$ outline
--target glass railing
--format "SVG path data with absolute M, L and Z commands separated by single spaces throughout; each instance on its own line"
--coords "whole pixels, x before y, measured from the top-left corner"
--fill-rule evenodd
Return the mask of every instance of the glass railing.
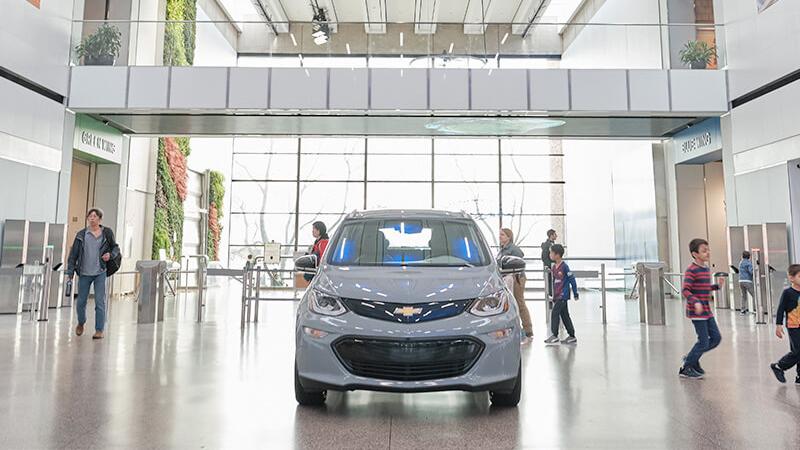
M 321 31 L 319 24 L 298 22 L 285 23 L 197 21 L 77 21 L 73 23 L 71 65 L 214 66 L 356 68 L 361 67 L 510 69 L 515 68 L 674 69 L 718 69 L 725 67 L 724 26 L 712 24 L 661 24 L 537 23 L 533 24 L 395 23 L 330 23 Z

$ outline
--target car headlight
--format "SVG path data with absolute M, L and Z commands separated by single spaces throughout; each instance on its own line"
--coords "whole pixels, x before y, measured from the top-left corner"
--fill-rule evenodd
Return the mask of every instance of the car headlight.
M 308 299 L 309 309 L 313 312 L 321 315 L 334 316 L 338 316 L 345 313 L 347 311 L 339 299 L 316 290 L 310 290 Z
M 491 316 L 501 314 L 509 310 L 509 303 L 507 297 L 507 295 L 503 290 L 488 296 L 478 298 L 473 304 L 470 309 L 470 313 L 482 317 Z

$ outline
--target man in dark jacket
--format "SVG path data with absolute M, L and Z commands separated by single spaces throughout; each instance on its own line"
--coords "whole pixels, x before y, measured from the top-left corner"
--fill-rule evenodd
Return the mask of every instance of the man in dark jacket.
M 552 278 L 550 274 L 550 270 L 553 264 L 553 261 L 550 257 L 550 251 L 553 244 L 555 243 L 558 236 L 555 230 L 551 229 L 547 231 L 547 239 L 541 245 L 541 259 L 543 263 L 544 269 L 545 293 L 548 298 L 550 298 L 552 293 Z
M 115 240 L 113 231 L 109 228 L 101 225 L 103 213 L 99 208 L 91 208 L 87 215 L 87 227 L 78 232 L 75 238 L 69 255 L 66 274 L 67 281 L 71 280 L 76 272 L 79 276 L 78 293 L 76 308 L 78 323 L 75 331 L 78 336 L 83 335 L 86 318 L 86 307 L 91 286 L 94 286 L 95 300 L 95 333 L 92 339 L 102 339 L 106 316 L 106 284 L 107 270 L 106 263 L 119 257 L 121 251 Z

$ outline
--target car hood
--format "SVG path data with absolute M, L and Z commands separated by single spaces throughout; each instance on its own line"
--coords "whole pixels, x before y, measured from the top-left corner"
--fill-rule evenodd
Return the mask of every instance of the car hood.
M 462 267 L 456 268 L 436 267 L 345 267 L 327 265 L 320 270 L 314 287 L 336 296 L 364 300 L 411 304 L 438 301 L 471 299 L 496 292 L 504 287 L 502 280 L 493 265 L 482 267 Z

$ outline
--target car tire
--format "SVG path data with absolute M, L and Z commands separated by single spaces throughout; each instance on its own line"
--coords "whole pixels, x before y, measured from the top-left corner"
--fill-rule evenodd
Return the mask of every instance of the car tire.
M 304 389 L 301 383 L 297 368 L 295 365 L 294 374 L 294 388 L 296 401 L 301 405 L 306 406 L 320 406 L 325 404 L 327 393 L 325 390 L 317 391 L 309 391 Z
M 516 407 L 520 401 L 522 384 L 522 364 L 520 360 L 519 367 L 513 390 L 509 392 L 498 392 L 490 391 L 490 401 L 493 406 L 504 407 Z

